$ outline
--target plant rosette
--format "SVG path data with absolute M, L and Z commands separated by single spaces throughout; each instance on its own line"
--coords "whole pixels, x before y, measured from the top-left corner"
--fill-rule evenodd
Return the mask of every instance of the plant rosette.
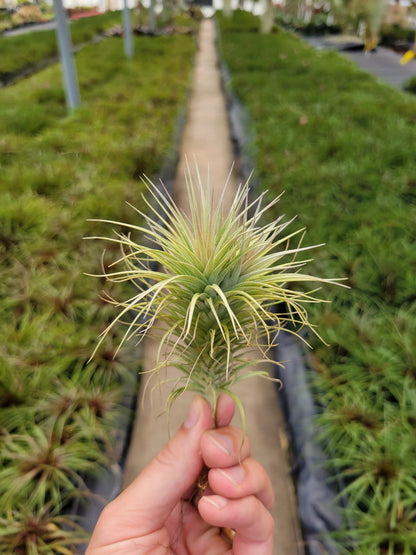
M 245 355 L 249 348 L 260 347 L 261 358 L 255 364 L 270 360 L 268 352 L 276 343 L 279 331 L 283 328 L 297 335 L 305 328 L 317 333 L 308 320 L 307 304 L 323 301 L 315 296 L 316 290 L 301 289 L 298 284 L 323 283 L 338 284 L 339 280 L 318 278 L 300 271 L 309 260 L 298 260 L 298 254 L 315 247 L 302 247 L 303 229 L 288 234 L 284 232 L 291 222 L 283 222 L 283 217 L 260 226 L 264 213 L 278 201 L 280 197 L 263 206 L 265 193 L 252 200 L 248 181 L 237 189 L 230 208 L 224 209 L 224 193 L 214 207 L 209 182 L 204 188 L 198 172 L 196 181 L 188 167 L 186 180 L 189 208 L 188 213 L 179 208 L 164 186 L 157 187 L 145 177 L 149 198 L 142 196 L 148 212 L 137 210 L 143 225 L 126 224 L 108 220 L 91 220 L 119 226 L 112 237 L 88 237 L 118 243 L 121 255 L 97 276 L 112 282 L 130 282 L 134 287 L 134 296 L 120 301 L 105 293 L 104 298 L 118 309 L 118 314 L 102 333 L 94 353 L 117 324 L 125 325 L 126 329 L 118 349 L 130 338 L 140 342 L 153 327 L 163 328 L 154 372 L 158 377 L 162 368 L 173 365 L 180 370 L 180 378 L 174 380 L 167 402 L 169 408 L 177 397 L 187 390 L 202 394 L 215 408 L 217 396 L 222 392 L 227 393 L 235 400 L 245 429 L 244 411 L 241 401 L 233 391 L 233 384 L 250 377 L 259 376 L 272 379 L 266 370 L 246 371 L 254 361 Z M 135 233 L 145 240 L 138 244 L 133 237 Z M 289 248 L 294 240 L 297 246 Z

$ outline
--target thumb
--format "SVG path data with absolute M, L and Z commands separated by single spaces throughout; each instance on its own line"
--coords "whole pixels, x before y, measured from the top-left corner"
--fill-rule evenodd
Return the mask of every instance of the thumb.
M 186 420 L 176 434 L 133 482 L 113 501 L 105 509 L 106 516 L 111 523 L 112 541 L 115 541 L 114 535 L 118 529 L 121 536 L 126 537 L 126 533 L 131 533 L 138 536 L 150 533 L 162 527 L 175 506 L 195 482 L 203 467 L 203 462 L 200 452 L 200 442 L 202 434 L 213 427 L 212 411 L 207 401 L 200 396 L 195 396 L 189 410 Z

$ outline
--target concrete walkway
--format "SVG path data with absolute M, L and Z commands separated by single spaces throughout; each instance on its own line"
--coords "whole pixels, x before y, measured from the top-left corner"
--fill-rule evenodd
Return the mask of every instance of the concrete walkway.
M 389 49 L 382 47 L 378 47 L 376 51 L 366 53 L 358 51 L 345 51 L 341 53 L 347 57 L 362 69 L 372 74 L 382 81 L 383 81 L 398 89 L 403 89 L 404 83 L 409 79 L 416 76 L 416 61 L 413 60 L 404 65 L 400 64 L 401 55 Z
M 3 36 L 16 36 L 33 32 L 54 30 L 56 27 L 56 20 L 52 20 L 47 22 L 37 23 L 30 24 L 3 32 Z
M 232 147 L 228 125 L 225 101 L 221 88 L 215 45 L 215 28 L 212 20 L 203 20 L 201 27 L 187 122 L 182 141 L 181 158 L 175 183 L 175 197 L 180 206 L 185 206 L 184 179 L 185 156 L 192 162 L 195 157 L 202 175 L 206 176 L 209 170 L 209 180 L 216 199 L 221 193 L 233 161 Z M 247 420 L 247 430 L 252 446 L 252 454 L 266 469 L 272 481 L 276 496 L 276 502 L 273 512 L 276 526 L 274 555 L 300 555 L 304 553 L 303 544 L 297 517 L 295 496 L 288 463 L 288 442 L 285 434 L 282 416 L 278 408 L 274 386 L 268 381 L 254 378 L 241 383 L 235 391 L 239 394 L 245 408 Z M 168 440 L 167 416 L 163 413 L 164 403 L 169 391 L 168 387 L 156 388 L 151 394 L 152 384 L 145 390 L 147 381 L 144 377 L 132 439 L 126 463 L 124 485 L 129 484 Z M 185 394 L 174 404 L 169 420 L 170 429 L 173 434 L 183 421 L 193 394 Z M 144 345 L 144 370 L 150 370 L 154 364 L 157 341 L 148 339 Z M 238 174 L 232 173 L 229 189 L 231 197 L 239 180 Z M 174 375 L 176 369 L 168 369 L 169 377 Z
M 416 77 L 416 58 L 405 64 L 401 66 L 400 62 L 402 55 L 390 49 L 383 47 L 378 47 L 375 52 L 365 52 L 362 50 L 356 50 L 340 49 L 335 40 L 328 40 L 323 37 L 303 37 L 306 41 L 317 49 L 334 48 L 338 50 L 340 54 L 348 58 L 363 70 L 373 75 L 382 81 L 389 84 L 395 88 L 402 89 L 405 82 L 412 77 Z

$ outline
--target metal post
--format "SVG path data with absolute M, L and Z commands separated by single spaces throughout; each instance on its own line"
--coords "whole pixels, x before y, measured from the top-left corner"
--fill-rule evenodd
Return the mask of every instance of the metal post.
M 148 14 L 149 21 L 148 26 L 149 24 L 149 31 L 154 34 L 156 31 L 156 23 L 155 4 L 155 0 L 150 0 L 149 11 L 149 16 Z
M 74 61 L 72 43 L 66 14 L 61 0 L 53 0 L 56 21 L 57 23 L 56 32 L 59 49 L 63 71 L 64 84 L 67 106 L 70 110 L 76 107 L 80 104 L 80 95 L 75 64 Z
M 128 7 L 128 0 L 124 0 L 123 18 L 124 40 L 124 48 L 125 54 L 127 58 L 133 58 L 134 48 L 131 28 L 130 15 L 130 11 Z

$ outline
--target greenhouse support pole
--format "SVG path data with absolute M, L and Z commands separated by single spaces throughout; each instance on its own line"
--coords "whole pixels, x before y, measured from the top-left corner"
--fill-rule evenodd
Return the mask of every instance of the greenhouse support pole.
M 153 35 L 156 31 L 156 21 L 155 4 L 155 0 L 150 0 L 149 10 L 149 14 L 148 16 L 149 20 L 148 24 L 149 26 L 149 30 Z
M 66 12 L 64 8 L 61 0 L 53 0 L 56 22 L 57 22 L 56 33 L 63 71 L 63 76 L 67 107 L 70 109 L 76 108 L 80 103 L 80 95 L 76 69 L 74 60 L 72 44 Z
M 130 11 L 128 5 L 128 0 L 124 0 L 123 17 L 124 39 L 124 48 L 125 54 L 127 58 L 133 58 L 133 44 L 131 27 L 130 16 Z

